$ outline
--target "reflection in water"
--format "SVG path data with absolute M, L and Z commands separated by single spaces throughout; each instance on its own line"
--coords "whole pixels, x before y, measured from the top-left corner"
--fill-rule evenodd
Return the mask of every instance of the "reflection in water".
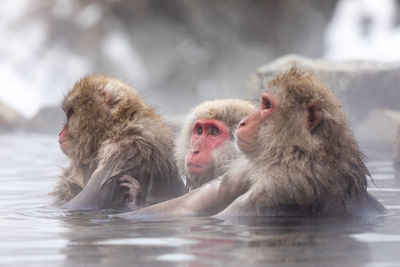
M 62 238 L 69 240 L 68 245 L 61 252 L 66 255 L 66 266 L 74 266 L 80 263 L 93 263 L 103 265 L 109 264 L 144 263 L 148 265 L 156 265 L 162 262 L 169 265 L 179 265 L 186 262 L 196 266 L 223 263 L 228 265 L 269 264 L 292 264 L 296 263 L 305 265 L 334 264 L 338 266 L 362 266 L 371 259 L 367 244 L 359 241 L 351 236 L 363 231 L 371 231 L 379 219 L 375 219 L 365 222 L 337 219 L 322 219 L 314 220 L 297 218 L 259 219 L 244 223 L 237 221 L 224 221 L 211 218 L 184 218 L 173 220 L 136 221 L 132 222 L 116 220 L 108 221 L 105 214 L 90 215 L 77 214 L 64 218 L 64 225 L 71 230 L 63 233 Z
M 33 135 L 0 136 L 0 180 L 2 184 L 0 188 L 0 266 L 126 266 L 135 264 L 149 266 L 206 266 L 213 265 L 236 266 L 263 265 L 274 266 L 341 266 L 400 265 L 400 256 L 397 251 L 400 244 L 400 189 L 394 178 L 394 173 L 391 162 L 372 162 L 369 166 L 374 178 L 375 185 L 371 183 L 370 192 L 378 198 L 389 210 L 385 216 L 355 219 L 333 218 L 267 218 L 237 219 L 228 221 L 212 218 L 180 218 L 127 221 L 108 217 L 114 211 L 90 212 L 65 212 L 50 205 L 52 199 L 46 195 L 57 180 L 52 178 L 57 176 L 64 159 L 58 149 L 56 139 Z

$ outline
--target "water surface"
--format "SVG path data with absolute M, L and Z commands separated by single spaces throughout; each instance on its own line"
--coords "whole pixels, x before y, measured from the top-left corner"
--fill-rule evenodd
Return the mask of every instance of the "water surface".
M 389 209 L 385 216 L 360 220 L 348 220 L 336 218 L 318 219 L 258 219 L 250 221 L 226 221 L 210 218 L 194 218 L 127 221 L 109 218 L 107 212 L 65 212 L 51 205 L 52 198 L 47 195 L 56 182 L 61 166 L 65 166 L 66 160 L 59 150 L 56 137 L 38 135 L 12 134 L 0 136 L 0 266 L 127 266 L 134 265 L 157 266 L 267 266 L 400 266 L 400 179 L 395 179 L 391 161 L 371 162 L 368 165 L 375 182 L 370 184 L 370 192 L 374 195 Z

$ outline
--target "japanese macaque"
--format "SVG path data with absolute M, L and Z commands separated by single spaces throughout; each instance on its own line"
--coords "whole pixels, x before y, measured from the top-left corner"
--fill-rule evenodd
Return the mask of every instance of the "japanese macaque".
M 241 121 L 236 132 L 236 139 L 243 156 L 233 161 L 228 171 L 221 177 L 178 198 L 132 212 L 118 215 L 123 218 L 134 218 L 138 216 L 173 216 L 214 215 L 221 217 L 240 216 L 305 216 L 328 215 L 360 215 L 383 212 L 385 208 L 372 196 L 367 191 L 367 178 L 370 174 L 364 163 L 362 154 L 348 127 L 344 112 L 338 100 L 330 90 L 310 73 L 302 71 L 297 67 L 293 67 L 288 71 L 266 82 L 264 91 L 261 96 L 261 104 L 259 108 Z
M 186 178 L 186 187 L 190 190 L 197 188 L 206 183 L 218 177 L 227 171 L 228 163 L 239 156 L 240 151 L 235 147 L 234 134 L 238 124 L 241 120 L 255 110 L 254 105 L 247 101 L 238 99 L 226 99 L 220 100 L 207 101 L 194 108 L 192 112 L 188 115 L 177 139 L 175 156 L 177 164 L 182 176 Z
M 62 179 L 53 191 L 58 203 L 71 210 L 84 210 L 108 208 L 133 209 L 145 204 L 152 204 L 176 197 L 184 193 L 185 189 L 173 157 L 174 137 L 169 127 L 154 110 L 139 97 L 133 88 L 116 79 L 103 76 L 91 76 L 81 79 L 65 97 L 61 106 L 66 114 L 67 122 L 59 134 L 59 142 L 61 149 L 70 159 L 70 166 L 63 170 Z

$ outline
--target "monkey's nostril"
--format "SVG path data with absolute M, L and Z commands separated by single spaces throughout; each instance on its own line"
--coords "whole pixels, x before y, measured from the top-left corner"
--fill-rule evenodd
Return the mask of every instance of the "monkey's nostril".
M 246 126 L 246 122 L 242 121 L 244 122 L 242 122 L 239 124 L 239 128 Z
M 194 154 L 199 154 L 199 150 L 196 150 L 195 149 Z

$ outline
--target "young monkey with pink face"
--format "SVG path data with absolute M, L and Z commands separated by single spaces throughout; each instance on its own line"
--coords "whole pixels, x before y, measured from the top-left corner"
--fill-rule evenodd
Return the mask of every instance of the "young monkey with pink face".
M 255 110 L 255 106 L 248 101 L 237 99 L 219 100 L 207 101 L 195 107 L 185 120 L 185 122 L 177 138 L 175 156 L 177 164 L 182 176 L 186 181 L 186 187 L 190 190 L 195 189 L 205 184 L 218 177 L 227 171 L 228 164 L 239 156 L 240 152 L 235 146 L 234 133 L 240 121 L 245 117 Z

